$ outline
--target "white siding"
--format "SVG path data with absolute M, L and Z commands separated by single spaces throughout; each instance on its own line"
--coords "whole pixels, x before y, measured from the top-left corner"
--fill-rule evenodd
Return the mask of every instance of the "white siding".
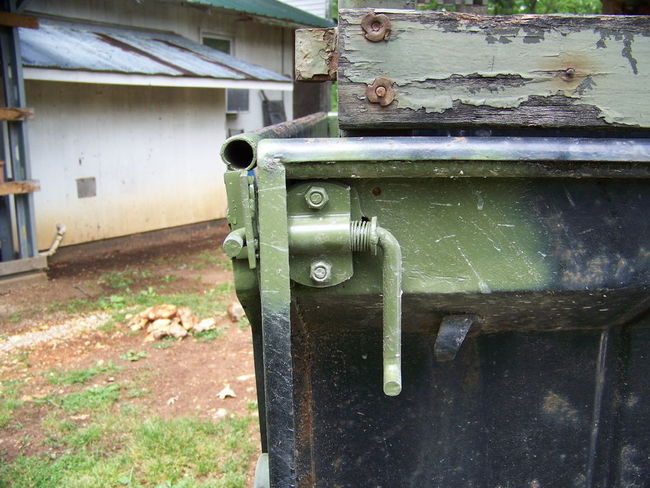
M 49 246 L 57 221 L 64 223 L 68 229 L 64 242 L 68 245 L 225 217 L 225 193 L 222 180 L 224 167 L 219 160 L 219 150 L 224 138 L 224 90 L 74 84 L 28 81 L 26 85 L 30 104 L 38 115 L 29 124 L 33 176 L 41 181 L 41 191 L 35 194 L 39 249 Z M 96 178 L 97 196 L 88 198 L 77 198 L 76 178 Z
M 249 16 L 223 10 L 171 2 L 156 1 L 116 0 L 32 0 L 29 5 L 29 11 L 49 14 L 71 18 L 171 31 L 200 43 L 203 37 L 210 34 L 234 39 L 234 55 L 244 60 L 265 67 L 293 79 L 293 30 L 274 25 L 251 21 Z M 249 113 L 236 116 L 228 116 L 228 127 L 243 129 L 249 131 L 262 127 L 261 96 L 257 89 L 250 92 L 251 105 Z M 284 100 L 288 118 L 292 119 L 292 97 L 291 92 L 267 91 L 266 95 L 273 100 Z
M 36 117 L 28 123 L 34 177 L 41 181 L 41 191 L 35 194 L 35 209 L 39 249 L 49 246 L 57 221 L 64 223 L 68 229 L 63 246 L 225 217 L 226 199 L 222 179 L 224 167 L 219 158 L 219 149 L 226 137 L 228 127 L 251 131 L 263 126 L 260 91 L 251 91 L 249 113 L 225 116 L 225 90 L 219 89 L 142 87 L 26 81 L 27 104 L 35 109 Z M 172 31 L 200 43 L 203 35 L 217 34 L 234 38 L 236 57 L 292 77 L 293 38 L 291 29 L 254 22 L 246 16 L 170 2 L 125 0 L 33 0 L 29 5 L 30 11 L 77 19 Z M 96 177 L 98 196 L 81 199 L 77 197 L 76 178 Z M 291 92 L 265 92 L 270 99 L 284 99 L 288 118 L 292 118 L 292 97 Z
M 282 2 L 311 13 L 317 16 L 325 18 L 329 17 L 329 10 L 330 0 L 280 0 Z

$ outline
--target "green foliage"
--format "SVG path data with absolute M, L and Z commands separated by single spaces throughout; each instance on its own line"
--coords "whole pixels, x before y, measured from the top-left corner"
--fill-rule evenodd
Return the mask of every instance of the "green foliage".
M 600 0 L 488 0 L 488 13 L 492 15 L 525 14 L 534 14 L 567 13 L 580 14 L 597 14 L 602 12 L 602 5 Z M 418 8 L 425 9 L 455 11 L 455 5 L 444 5 L 436 0 L 432 0 L 424 4 L 418 5 Z
M 249 460 L 255 450 L 249 431 L 253 418 L 230 418 L 217 422 L 185 418 L 170 419 L 142 418 L 142 411 L 132 408 L 116 414 L 107 412 L 99 414 L 87 424 L 79 424 L 58 414 L 51 414 L 42 425 L 46 432 L 48 445 L 60 448 L 61 455 L 45 454 L 18 457 L 13 462 L 0 465 L 0 487 L 25 488 L 102 488 L 110 487 L 153 488 L 238 488 L 246 486 Z
M 195 339 L 199 342 L 211 342 L 216 339 L 222 336 L 224 332 L 224 327 L 220 327 L 213 329 L 204 331 L 194 334 Z
M 215 251 L 206 251 L 202 252 L 195 257 L 197 261 L 189 266 L 193 269 L 203 269 L 209 266 L 212 267 L 219 267 L 225 270 L 232 270 L 232 266 L 231 259 L 226 256 L 220 249 Z
M 24 403 L 19 399 L 21 391 L 22 383 L 14 380 L 4 381 L 0 384 L 0 428 L 7 426 L 12 420 L 14 411 L 21 407 Z
M 168 337 L 165 337 L 151 346 L 154 348 L 157 349 L 166 349 L 171 347 L 177 343 L 178 341 L 177 339 L 171 336 L 166 336 Z
M 149 356 L 145 353 L 147 352 L 141 351 L 130 350 L 125 353 L 119 356 L 119 358 L 128 361 L 133 362 L 138 361 L 141 359 L 147 358 Z
M 113 374 L 119 372 L 122 368 L 115 365 L 110 361 L 106 364 L 102 361 L 98 361 L 94 366 L 84 369 L 79 370 L 63 371 L 57 369 L 53 369 L 45 373 L 44 373 L 49 383 L 57 385 L 68 385 L 83 384 L 100 374 Z
M 42 400 L 43 403 L 48 403 L 58 407 L 69 413 L 76 413 L 81 411 L 106 410 L 116 402 L 119 398 L 120 386 L 116 384 L 111 384 L 104 386 L 96 386 L 87 388 L 82 391 L 69 394 L 62 397 L 51 395 Z

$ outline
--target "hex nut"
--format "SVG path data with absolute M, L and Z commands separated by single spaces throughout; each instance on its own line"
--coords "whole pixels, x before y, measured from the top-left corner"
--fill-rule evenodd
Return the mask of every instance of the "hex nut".
M 331 264 L 326 261 L 315 261 L 311 263 L 310 272 L 310 279 L 316 283 L 323 284 L 330 282 L 331 277 Z
M 307 204 L 309 208 L 314 209 L 322 209 L 329 202 L 329 197 L 326 191 L 323 187 L 315 186 L 311 186 L 305 194 L 305 199 Z

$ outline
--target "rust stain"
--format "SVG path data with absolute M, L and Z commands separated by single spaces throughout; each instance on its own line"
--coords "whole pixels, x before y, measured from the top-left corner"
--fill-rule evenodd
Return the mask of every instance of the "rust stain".
M 578 53 L 561 53 L 547 64 L 543 66 L 536 73 L 548 76 L 550 79 L 552 88 L 571 96 L 581 95 L 586 90 L 593 88 L 596 85 L 592 78 L 602 73 L 601 69 L 598 65 L 595 58 Z

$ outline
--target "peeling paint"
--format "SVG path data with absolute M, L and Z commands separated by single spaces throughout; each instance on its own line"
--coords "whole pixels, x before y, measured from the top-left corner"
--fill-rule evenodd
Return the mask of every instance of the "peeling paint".
M 368 43 L 357 31 L 358 16 L 347 15 L 344 21 L 351 24 L 341 28 L 344 46 L 343 76 L 352 83 L 367 84 L 377 77 L 385 76 L 394 81 L 397 91 L 397 108 L 432 113 L 441 113 L 454 107 L 455 103 L 502 108 L 516 108 L 533 97 L 564 96 L 573 104 L 596 107 L 602 119 L 609 123 L 644 126 L 650 125 L 650 112 L 647 108 L 645 81 L 650 73 L 650 33 L 628 32 L 614 33 L 595 24 L 591 27 L 570 28 L 559 23 L 533 28 L 529 25 L 485 28 L 476 18 L 471 22 L 453 22 L 448 19 L 419 23 L 406 16 L 392 16 L 393 34 L 388 43 Z M 519 83 L 508 82 L 518 78 Z

